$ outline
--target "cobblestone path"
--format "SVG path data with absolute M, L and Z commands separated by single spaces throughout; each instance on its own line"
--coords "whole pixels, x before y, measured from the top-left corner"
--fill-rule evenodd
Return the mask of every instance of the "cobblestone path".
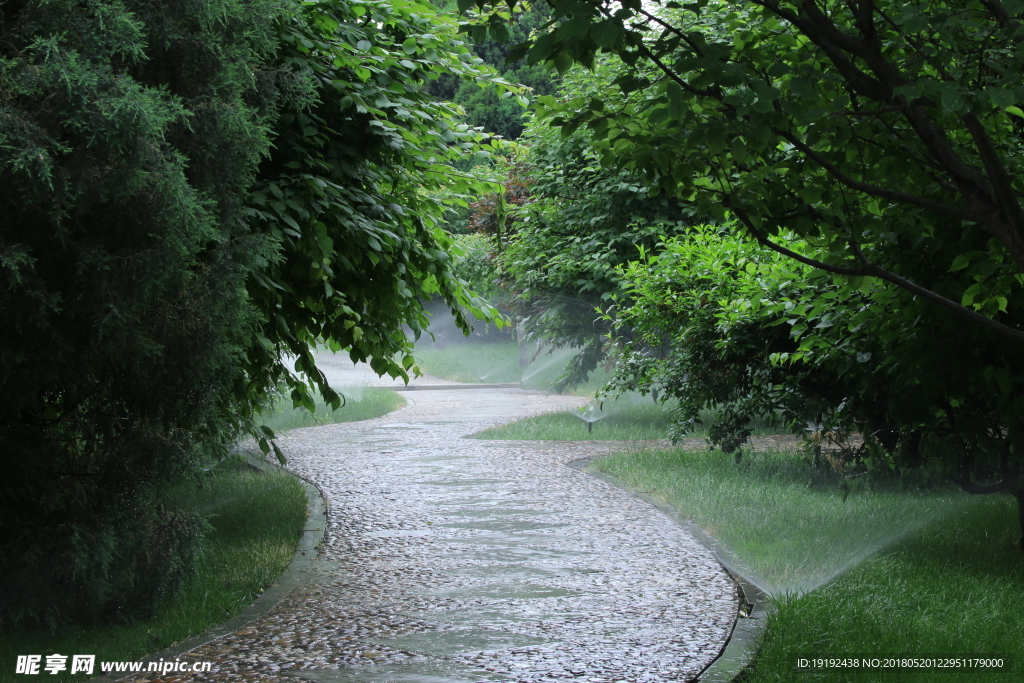
M 608 451 L 613 444 L 488 441 L 461 438 L 485 427 L 525 415 L 579 405 L 580 399 L 509 390 L 411 392 L 409 407 L 376 420 L 297 430 L 281 441 L 291 469 L 319 485 L 329 502 L 328 527 L 320 557 L 311 564 L 309 579 L 266 616 L 188 654 L 188 659 L 215 660 L 212 674 L 188 674 L 187 680 L 454 683 L 557 680 L 654 682 L 692 679 L 718 655 L 731 631 L 739 607 L 735 586 L 708 551 L 657 509 L 608 484 L 566 466 L 572 460 Z M 175 677 L 141 677 L 136 680 L 169 681 Z

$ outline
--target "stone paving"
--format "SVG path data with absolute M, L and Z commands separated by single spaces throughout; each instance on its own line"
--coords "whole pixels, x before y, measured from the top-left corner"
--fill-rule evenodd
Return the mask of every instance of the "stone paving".
M 512 390 L 416 391 L 408 407 L 377 420 L 296 430 L 280 441 L 292 470 L 318 485 L 329 503 L 328 527 L 320 557 L 311 564 L 309 579 L 264 617 L 231 634 L 188 653 L 188 660 L 214 660 L 213 673 L 133 677 L 141 681 L 342 681 L 436 683 L 569 680 L 646 682 L 691 680 L 721 652 L 736 619 L 739 599 L 734 583 L 706 549 L 656 508 L 613 486 L 566 466 L 569 461 L 610 451 L 616 444 L 488 441 L 461 438 L 488 426 L 523 416 L 580 405 L 581 399 Z

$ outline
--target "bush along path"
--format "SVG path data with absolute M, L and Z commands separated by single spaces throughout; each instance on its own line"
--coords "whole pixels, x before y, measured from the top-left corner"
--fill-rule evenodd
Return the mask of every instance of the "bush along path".
M 265 616 L 189 654 L 190 658 L 214 662 L 210 674 L 186 674 L 189 681 L 406 681 L 415 682 L 538 681 L 551 678 L 646 682 L 693 678 L 716 659 L 732 631 L 740 606 L 736 586 L 708 551 L 670 518 L 620 489 L 566 466 L 571 460 L 606 453 L 614 444 L 488 441 L 459 438 L 502 421 L 576 406 L 582 399 L 508 390 L 415 392 L 411 406 L 376 420 L 295 430 L 282 440 L 290 469 L 316 483 L 329 501 L 328 525 L 320 556 L 309 565 L 307 581 Z M 174 676 L 136 676 L 134 680 L 177 681 Z

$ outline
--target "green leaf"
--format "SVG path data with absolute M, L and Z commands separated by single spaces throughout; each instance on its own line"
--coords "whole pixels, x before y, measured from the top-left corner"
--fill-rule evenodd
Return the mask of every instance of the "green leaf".
M 510 38 L 508 29 L 504 23 L 497 22 L 491 24 L 489 27 L 489 32 L 492 39 L 499 44 L 507 44 Z
M 817 100 L 820 96 L 818 90 L 811 84 L 799 78 L 792 78 L 787 83 L 789 90 L 799 97 L 804 99 L 813 100 Z
M 599 47 L 609 49 L 617 47 L 621 39 L 624 34 L 624 30 L 619 22 L 613 19 L 605 19 L 590 27 L 590 36 Z
M 506 65 L 511 65 L 527 56 L 530 49 L 530 43 L 522 43 L 509 49 L 508 53 L 505 60 Z
M 955 258 L 948 272 L 953 272 L 961 270 L 967 267 L 970 263 L 971 259 L 967 254 L 958 254 Z
M 947 83 L 941 93 L 941 103 L 943 110 L 954 113 L 962 111 L 965 107 L 965 100 L 964 95 L 957 86 Z
M 973 305 L 976 299 L 981 292 L 982 287 L 980 283 L 976 283 L 968 287 L 965 291 L 962 297 L 961 304 L 966 307 L 969 307 Z
M 579 16 L 573 18 L 559 26 L 556 32 L 556 35 L 559 41 L 565 41 L 588 32 L 591 27 L 590 18 Z
M 530 48 L 527 57 L 528 64 L 534 64 L 547 61 L 552 58 L 552 54 L 554 47 L 554 35 L 549 33 L 542 36 L 536 40 Z
M 1015 100 L 1013 91 L 1005 88 L 992 88 L 986 91 L 993 105 L 998 108 L 1006 110 L 1008 107 L 1013 106 Z
M 687 113 L 683 88 L 677 82 L 669 80 L 666 85 L 666 94 L 668 102 L 668 111 L 670 116 L 677 121 L 683 121 Z
M 560 51 L 555 53 L 552 59 L 554 65 L 559 75 L 563 76 L 570 70 L 573 65 L 573 59 L 566 51 Z

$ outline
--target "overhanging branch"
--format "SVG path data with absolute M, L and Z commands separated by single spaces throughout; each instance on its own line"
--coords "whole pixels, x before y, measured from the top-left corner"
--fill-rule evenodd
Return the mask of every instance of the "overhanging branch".
M 832 273 L 848 276 L 865 276 L 870 274 L 865 268 L 849 268 L 838 266 L 804 256 L 772 241 L 763 233 L 754 226 L 747 213 L 741 209 L 730 207 L 730 209 L 741 221 L 758 243 L 780 254 L 798 261 L 806 265 Z
M 914 195 L 873 185 L 855 180 L 841 171 L 823 156 L 790 132 L 777 130 L 775 132 L 792 144 L 802 153 L 823 168 L 837 180 L 851 189 L 875 196 L 913 205 L 944 215 L 962 220 L 980 221 L 980 217 L 974 212 L 956 206 L 939 203 Z
M 741 209 L 730 208 L 760 244 L 778 253 L 815 268 L 837 274 L 849 276 L 870 276 L 879 278 L 933 303 L 959 316 L 988 329 L 1000 335 L 1024 343 L 1024 331 L 1009 326 L 987 317 L 971 308 L 966 307 L 875 264 L 869 260 L 855 241 L 851 239 L 850 244 L 856 257 L 862 264 L 862 268 L 850 268 L 832 265 L 797 253 L 772 241 L 753 225 L 745 211 Z

